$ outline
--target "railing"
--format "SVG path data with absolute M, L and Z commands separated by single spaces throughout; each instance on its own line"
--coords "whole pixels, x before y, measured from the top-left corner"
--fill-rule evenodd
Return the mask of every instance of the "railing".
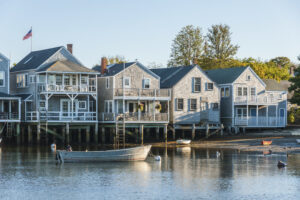
M 0 112 L 0 120 L 19 120 L 19 114 L 16 112 Z
M 284 117 L 265 117 L 258 116 L 260 117 L 235 117 L 235 125 L 241 126 L 256 127 L 281 127 L 285 126 L 286 118 Z
M 96 121 L 97 119 L 97 117 L 96 112 L 73 112 L 75 113 L 68 112 L 50 111 L 46 112 L 44 111 L 39 113 L 39 112 L 34 111 L 32 112 L 26 112 L 26 120 L 29 121 L 35 121 L 39 120 L 44 121 Z
M 169 89 L 148 89 L 130 88 L 115 88 L 114 91 L 114 96 L 125 96 L 142 97 L 170 97 L 171 95 L 171 93 Z
M 235 97 L 235 104 L 272 104 L 277 103 L 283 100 L 279 95 L 260 95 L 256 96 L 241 96 Z
M 156 114 L 150 113 L 143 113 L 133 112 L 131 113 L 120 114 L 110 113 L 101 113 L 99 117 L 101 122 L 102 120 L 103 122 L 107 121 L 111 121 L 112 122 L 118 120 L 125 119 L 125 121 L 134 122 L 167 122 L 168 120 L 168 113 L 154 113 Z
M 40 83 L 38 86 L 38 91 L 41 92 L 96 92 L 96 85 L 88 85 L 84 84 L 80 85 L 62 85 L 46 84 Z

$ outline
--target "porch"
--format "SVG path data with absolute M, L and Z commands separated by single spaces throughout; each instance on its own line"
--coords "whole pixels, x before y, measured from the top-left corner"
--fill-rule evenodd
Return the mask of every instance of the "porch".
M 273 104 L 277 104 L 281 101 L 283 101 L 283 98 L 281 94 L 273 94 L 263 93 L 265 94 L 256 95 L 240 96 L 236 96 L 234 99 L 234 104 L 237 105 L 264 105 Z
M 1 98 L 0 96 L 0 122 L 20 122 L 21 114 L 20 115 L 21 110 L 21 106 L 20 99 L 18 98 Z
M 168 113 L 145 113 L 137 112 L 133 112 L 131 113 L 126 113 L 122 114 L 114 113 L 101 113 L 99 117 L 100 118 L 99 121 L 103 123 L 113 123 L 115 122 L 124 120 L 127 123 L 168 123 Z
M 170 99 L 171 95 L 171 90 L 169 89 L 148 89 L 130 88 L 114 88 L 113 94 L 116 99 L 120 98 L 124 98 L 128 97 L 133 98 L 161 98 Z

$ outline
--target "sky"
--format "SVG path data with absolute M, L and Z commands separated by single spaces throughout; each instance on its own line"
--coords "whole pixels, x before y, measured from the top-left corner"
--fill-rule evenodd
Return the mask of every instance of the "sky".
M 213 25 L 222 23 L 230 26 L 233 44 L 238 44 L 240 47 L 236 56 L 238 58 L 252 57 L 267 60 L 279 56 L 289 57 L 294 62 L 298 62 L 296 57 L 300 55 L 300 1 L 296 0 L 202 0 L 105 0 L 53 0 L 49 1 L 31 0 L 0 0 L 0 52 L 10 58 L 12 63 L 17 63 L 30 52 L 30 40 L 22 40 L 23 36 L 32 28 L 33 36 L 32 41 L 34 50 L 38 50 L 61 46 L 65 46 L 69 43 L 73 43 L 73 53 L 84 65 L 90 68 L 100 63 L 101 57 L 119 55 L 123 56 L 129 61 L 137 60 L 146 66 L 153 62 L 166 66 L 171 52 L 172 41 L 181 28 L 187 25 L 199 26 L 205 36 L 207 29 Z

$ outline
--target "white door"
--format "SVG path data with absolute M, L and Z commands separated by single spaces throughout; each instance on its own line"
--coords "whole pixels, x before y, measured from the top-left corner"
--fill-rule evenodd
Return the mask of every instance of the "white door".
M 72 111 L 71 113 L 72 109 L 71 100 L 69 99 L 61 99 L 61 103 L 60 110 L 62 119 L 63 118 L 67 118 L 72 116 Z M 76 116 L 78 111 L 78 100 L 74 100 L 73 103 L 73 116 Z

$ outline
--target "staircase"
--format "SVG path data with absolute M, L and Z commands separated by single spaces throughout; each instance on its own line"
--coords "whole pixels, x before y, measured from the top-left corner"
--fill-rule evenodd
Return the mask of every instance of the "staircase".
M 124 120 L 120 121 L 116 121 L 116 125 L 115 142 L 115 146 L 116 148 L 120 148 L 120 144 L 124 146 L 122 147 L 125 148 L 125 137 L 126 133 L 125 124 Z

